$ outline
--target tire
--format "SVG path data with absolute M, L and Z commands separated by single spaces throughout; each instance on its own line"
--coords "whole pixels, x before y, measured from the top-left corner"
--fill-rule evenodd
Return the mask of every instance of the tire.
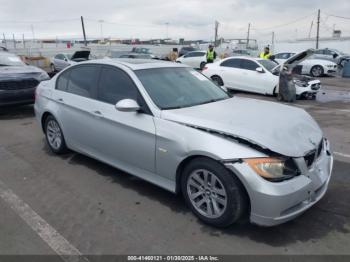
M 182 174 L 181 181 L 181 187 L 183 195 L 187 204 L 196 216 L 205 223 L 218 227 L 226 227 L 232 224 L 241 218 L 246 212 L 248 208 L 248 198 L 243 186 L 236 176 L 222 165 L 216 161 L 205 157 L 200 157 L 191 161 L 185 168 Z M 205 176 L 207 176 L 207 183 L 205 183 Z M 212 180 L 215 183 L 211 184 Z
M 276 93 L 277 86 L 275 86 L 273 92 L 272 96 L 277 97 L 278 95 L 277 91 Z
M 206 63 L 205 62 L 201 62 L 200 65 L 200 70 L 203 70 L 204 66 L 205 68 Z
M 56 119 L 51 115 L 50 115 L 46 118 L 45 123 L 45 134 L 47 143 L 51 151 L 55 153 L 56 154 L 62 154 L 67 152 L 68 151 L 62 130 L 59 125 Z
M 343 68 L 347 62 L 346 58 L 345 60 L 344 58 L 340 63 L 341 68 Z
M 310 75 L 314 77 L 319 77 L 323 75 L 324 74 L 324 70 L 322 66 L 318 65 L 316 65 L 312 67 L 310 71 Z
M 50 69 L 52 73 L 55 73 L 57 71 L 54 64 L 50 64 Z
M 219 76 L 215 75 L 211 77 L 212 81 L 217 85 L 219 86 L 223 86 L 224 84 L 222 78 Z

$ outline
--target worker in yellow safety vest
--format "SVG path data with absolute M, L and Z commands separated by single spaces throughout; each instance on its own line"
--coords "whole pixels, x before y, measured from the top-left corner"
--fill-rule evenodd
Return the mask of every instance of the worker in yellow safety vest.
M 217 55 L 215 51 L 214 52 L 214 48 L 213 45 L 209 45 L 209 48 L 206 54 L 206 59 L 207 63 L 213 63 L 216 58 L 216 54 Z
M 264 50 L 264 52 L 261 52 L 259 56 L 260 58 L 269 59 L 272 54 L 270 51 L 269 47 L 265 47 Z

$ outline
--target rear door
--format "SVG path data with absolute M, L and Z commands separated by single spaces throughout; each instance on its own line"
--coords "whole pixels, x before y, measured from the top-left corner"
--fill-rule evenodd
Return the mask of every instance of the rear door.
M 99 116 L 93 105 L 96 96 L 98 79 L 101 67 L 98 65 L 89 64 L 76 66 L 62 73 L 58 78 L 56 82 L 56 89 L 53 95 L 53 99 L 59 104 L 58 116 L 58 120 L 62 126 L 66 141 L 69 147 L 75 150 L 86 153 L 93 156 L 96 156 L 95 136 L 98 126 L 96 120 Z
M 223 61 L 220 65 L 218 74 L 222 77 L 225 87 L 234 89 L 243 90 L 245 89 L 244 84 L 244 77 L 242 73 L 241 64 L 241 60 L 243 59 L 237 58 L 233 58 Z

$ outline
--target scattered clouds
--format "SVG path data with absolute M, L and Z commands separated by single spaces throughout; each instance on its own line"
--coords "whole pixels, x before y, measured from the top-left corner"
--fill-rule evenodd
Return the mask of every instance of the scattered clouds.
M 165 37 L 168 31 L 169 37 L 176 38 L 184 37 L 188 39 L 212 39 L 214 32 L 214 21 L 217 20 L 221 23 L 219 31 L 220 35 L 227 38 L 245 37 L 248 23 L 252 24 L 251 36 L 255 38 L 269 38 L 273 29 L 277 38 L 306 37 L 310 28 L 311 20 L 315 21 L 317 9 L 320 8 L 322 12 L 321 35 L 329 35 L 334 23 L 336 28 L 342 29 L 350 35 L 350 20 L 342 20 L 327 16 L 327 14 L 334 14 L 342 16 L 350 16 L 350 2 L 341 0 L 296 0 L 292 1 L 268 0 L 261 1 L 253 0 L 220 0 L 215 1 L 201 0 L 176 0 L 172 1 L 156 0 L 101 0 L 97 1 L 77 0 L 61 0 L 57 1 L 37 0 L 0 0 L 0 32 L 10 36 L 14 33 L 16 36 L 32 37 L 32 27 L 37 38 L 44 37 L 81 37 L 81 31 L 80 16 L 83 15 L 86 20 L 86 29 L 89 37 L 109 36 L 123 38 L 137 37 L 145 39 Z M 273 26 L 287 23 L 307 15 L 306 18 L 286 26 L 270 29 Z M 102 27 L 98 20 L 104 20 Z

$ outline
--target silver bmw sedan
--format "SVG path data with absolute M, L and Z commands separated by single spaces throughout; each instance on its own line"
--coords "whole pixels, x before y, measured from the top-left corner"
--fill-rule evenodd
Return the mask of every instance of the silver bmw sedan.
M 84 62 L 68 67 L 49 81 L 42 82 L 36 90 L 35 110 L 37 119 L 43 129 L 48 145 L 54 153 L 61 154 L 69 149 L 99 160 L 175 193 L 182 193 L 186 202 L 195 215 L 208 224 L 222 227 L 227 226 L 248 215 L 252 223 L 265 226 L 276 225 L 295 218 L 320 200 L 326 192 L 332 171 L 333 160 L 328 141 L 313 118 L 302 109 L 271 102 L 232 96 L 200 73 L 181 64 L 148 60 L 109 59 Z

